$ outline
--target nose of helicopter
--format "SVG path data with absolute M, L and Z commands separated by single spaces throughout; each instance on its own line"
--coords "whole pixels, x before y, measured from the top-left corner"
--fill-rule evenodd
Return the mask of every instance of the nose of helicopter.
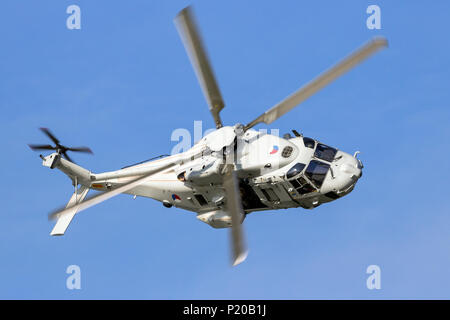
M 354 157 L 347 155 L 341 165 L 339 165 L 339 171 L 345 176 L 344 180 L 347 182 L 340 188 L 341 190 L 339 191 L 342 191 L 350 185 L 356 183 L 356 182 L 362 175 L 362 165 L 361 161 Z
M 355 157 L 347 153 L 343 152 L 339 152 L 332 166 L 332 178 L 330 182 L 330 186 L 333 192 L 337 193 L 339 196 L 343 196 L 347 194 L 352 191 L 354 186 L 358 180 L 362 175 L 362 171 L 363 165 L 361 161 Z

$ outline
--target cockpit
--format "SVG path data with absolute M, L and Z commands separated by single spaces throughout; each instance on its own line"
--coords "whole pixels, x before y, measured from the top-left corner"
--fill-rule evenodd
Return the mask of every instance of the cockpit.
M 328 162 L 332 162 L 334 159 L 336 155 L 337 151 L 336 149 L 320 143 L 318 143 L 316 149 L 314 153 L 314 157 Z
M 321 186 L 330 167 L 330 165 L 326 163 L 320 161 L 314 160 L 312 160 L 308 166 L 305 171 L 305 174 L 309 179 L 319 190 Z
M 355 156 L 294 132 L 296 138 L 290 138 L 292 145 L 274 146 L 273 150 L 266 148 L 266 152 L 272 155 L 278 153 L 278 158 L 287 160 L 285 163 L 261 177 L 256 177 L 251 181 L 260 200 L 267 206 L 284 207 L 299 206 L 309 209 L 315 208 L 323 203 L 335 200 L 350 193 L 353 189 L 355 184 L 362 175 L 362 162 Z
M 303 142 L 306 147 L 315 150 L 312 159 L 308 164 L 302 163 L 297 163 L 287 171 L 286 178 L 293 187 L 301 196 L 312 192 L 316 192 L 321 188 L 323 183 L 330 168 L 330 164 L 336 156 L 337 150 L 324 144 L 316 142 L 314 139 L 303 137 Z

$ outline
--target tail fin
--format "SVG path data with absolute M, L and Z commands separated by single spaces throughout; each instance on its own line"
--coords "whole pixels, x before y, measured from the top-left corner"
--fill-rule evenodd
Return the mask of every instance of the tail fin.
M 60 170 L 64 173 L 70 178 L 72 179 L 74 185 L 80 184 L 84 186 L 89 187 L 93 178 L 91 171 L 81 167 L 74 163 L 62 158 L 60 154 L 55 152 L 45 157 L 42 156 L 43 161 L 43 165 L 52 169 L 56 168 Z
M 90 171 L 77 165 L 76 164 L 61 157 L 59 153 L 55 152 L 47 156 L 40 156 L 43 160 L 43 165 L 52 169 L 56 168 L 60 170 L 68 176 L 72 180 L 75 190 L 66 207 L 72 206 L 83 201 L 89 190 L 93 177 Z M 64 234 L 77 211 L 76 208 L 70 212 L 59 217 L 50 235 L 55 236 L 62 236 Z M 79 183 L 81 186 L 78 188 Z
M 75 209 L 66 214 L 59 217 L 53 229 L 49 235 L 56 236 L 63 236 L 73 218 L 77 212 L 77 208 L 73 208 Z M 66 207 L 72 206 L 83 201 L 89 191 L 88 187 L 82 185 L 81 187 L 76 190 L 70 199 Z

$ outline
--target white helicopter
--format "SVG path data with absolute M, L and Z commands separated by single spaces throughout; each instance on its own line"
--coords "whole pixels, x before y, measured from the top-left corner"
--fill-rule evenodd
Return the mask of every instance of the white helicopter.
M 311 209 L 344 196 L 351 192 L 362 173 L 363 163 L 356 157 L 358 152 L 352 155 L 302 135 L 293 129 L 294 137 L 286 134 L 283 138 L 251 129 L 259 123 L 270 124 L 378 50 L 387 47 L 387 39 L 375 38 L 279 103 L 246 125 L 223 126 L 219 113 L 225 106 L 194 20 L 191 8 L 187 7 L 176 16 L 175 22 L 201 86 L 217 129 L 203 138 L 187 151 L 182 153 L 149 160 L 111 172 L 94 173 L 75 164 L 67 155 L 67 151 L 92 152 L 88 147 L 69 148 L 62 145 L 48 129 L 40 128 L 56 145 L 28 145 L 34 150 L 56 150 L 51 155 L 41 156 L 44 166 L 61 170 L 72 180 L 75 189 L 66 207 L 51 213 L 49 217 L 58 221 L 51 232 L 52 236 L 63 235 L 76 213 L 81 211 L 121 193 L 151 198 L 160 201 L 168 209 L 173 206 L 197 213 L 197 218 L 215 228 L 231 228 L 232 265 L 237 265 L 246 259 L 248 253 L 241 224 L 248 213 L 259 211 L 300 207 Z M 89 198 L 85 198 L 90 189 L 102 191 Z

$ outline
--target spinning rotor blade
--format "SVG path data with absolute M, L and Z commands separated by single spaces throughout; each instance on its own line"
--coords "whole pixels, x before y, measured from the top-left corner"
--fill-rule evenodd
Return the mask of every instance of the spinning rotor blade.
M 157 173 L 166 169 L 174 165 L 176 163 L 170 163 L 166 165 L 152 170 L 143 176 L 129 182 L 115 189 L 98 194 L 97 194 L 82 202 L 69 207 L 60 209 L 54 212 L 49 215 L 49 219 L 53 220 L 62 216 L 74 210 L 78 212 L 82 211 L 111 198 L 119 194 L 127 191 L 145 182 L 152 176 Z
M 76 163 L 67 155 L 66 151 L 63 151 L 61 152 L 64 157 L 69 161 L 73 163 Z
M 198 31 L 191 7 L 185 7 L 177 16 L 174 21 L 189 57 L 208 104 L 211 113 L 212 113 L 217 128 L 223 127 L 219 114 L 224 107 L 224 103 L 207 55 L 203 45 L 202 40 Z
M 93 154 L 92 150 L 90 148 L 86 147 L 77 147 L 73 148 L 69 148 L 65 149 L 68 151 L 79 152 L 89 153 Z
M 59 140 L 52 134 L 48 128 L 40 128 L 41 131 L 45 134 L 58 146 L 59 146 Z
M 29 144 L 29 146 L 32 150 L 36 151 L 41 150 L 53 150 L 57 151 L 58 154 L 62 154 L 68 161 L 75 163 L 67 154 L 67 151 L 78 152 L 90 153 L 92 154 L 93 153 L 90 148 L 86 147 L 78 147 L 70 148 L 60 144 L 60 141 L 52 134 L 48 128 L 40 128 L 40 130 L 52 140 L 55 144 L 55 146 L 38 144 Z
M 50 145 L 32 144 L 28 144 L 28 145 L 31 149 L 36 151 L 37 150 L 55 150 L 55 147 L 54 147 Z
M 232 265 L 235 266 L 245 260 L 248 254 L 244 238 L 242 225 L 241 224 L 244 217 L 244 213 L 241 200 L 238 181 L 233 164 L 228 164 L 224 176 L 223 184 L 226 195 L 227 211 L 231 214 L 232 222 L 231 234 L 232 248 Z
M 245 129 L 249 129 L 259 123 L 263 122 L 268 125 L 288 112 L 327 85 L 340 76 L 364 60 L 377 51 L 387 46 L 387 39 L 380 37 L 376 37 L 332 67 L 320 75 L 291 95 L 270 109 L 248 124 L 246 125 Z

